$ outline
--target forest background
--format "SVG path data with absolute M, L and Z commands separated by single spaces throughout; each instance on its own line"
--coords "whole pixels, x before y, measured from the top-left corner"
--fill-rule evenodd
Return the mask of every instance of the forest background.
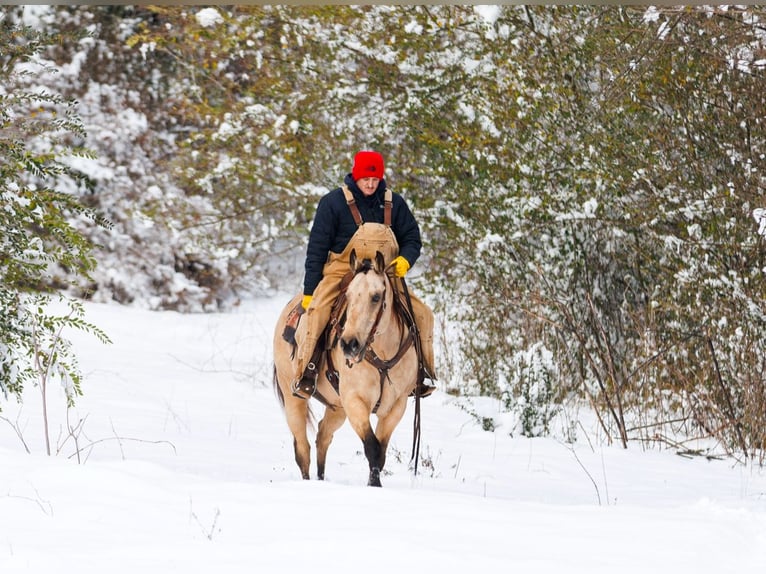
M 411 285 L 431 302 L 438 316 L 440 387 L 453 394 L 493 396 L 519 419 L 518 433 L 535 437 L 555 431 L 574 436 L 577 407 L 592 407 L 607 435 L 620 443 L 665 444 L 687 452 L 715 451 L 763 463 L 766 444 L 766 214 L 764 163 L 766 103 L 766 10 L 760 7 L 472 6 L 313 6 L 141 7 L 125 6 L 3 7 L 0 13 L 0 388 L 6 397 L 19 396 L 24 386 L 61 378 L 73 402 L 80 391 L 76 358 L 60 333 L 69 326 L 108 336 L 83 318 L 80 298 L 183 312 L 226 311 L 248 296 L 301 289 L 303 251 L 317 199 L 341 182 L 357 149 L 374 148 L 385 155 L 387 181 L 408 200 L 421 225 L 425 253 L 413 271 Z M 66 316 L 51 316 L 44 304 L 59 293 L 72 309 Z

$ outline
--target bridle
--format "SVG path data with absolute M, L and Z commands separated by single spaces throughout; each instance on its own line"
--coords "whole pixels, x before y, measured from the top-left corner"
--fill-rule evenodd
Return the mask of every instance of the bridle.
M 380 377 L 380 395 L 372 413 L 376 412 L 379 406 L 384 384 L 387 379 L 392 384 L 389 373 L 399 362 L 415 343 L 413 331 L 409 329 L 406 338 L 400 342 L 399 348 L 392 358 L 386 360 L 379 357 L 372 347 L 380 322 L 387 307 L 386 298 L 389 285 L 389 281 L 384 271 L 384 289 L 381 302 L 371 329 L 364 343 L 356 361 L 352 364 L 350 359 L 346 359 L 347 366 L 351 367 L 363 359 L 378 370 Z M 332 335 L 330 349 L 336 347 L 342 334 L 346 319 L 347 298 L 347 290 L 352 280 L 358 273 L 370 271 L 371 267 L 363 266 L 354 271 L 350 271 L 341 282 L 341 292 L 333 308 L 330 320 L 330 327 Z M 333 364 L 331 355 L 328 351 L 327 355 L 328 367 L 328 378 L 337 392 L 339 391 L 339 382 L 338 373 Z
M 359 363 L 363 358 L 367 359 L 367 350 L 371 351 L 374 356 L 374 353 L 371 348 L 381 320 L 386 307 L 386 298 L 388 285 L 386 280 L 384 284 L 381 303 L 379 307 L 374 321 L 367 337 L 354 363 Z M 339 336 L 342 335 L 345 324 L 346 313 L 344 312 L 341 323 L 339 325 Z M 352 365 L 350 359 L 346 359 L 347 366 L 351 367 Z M 356 274 L 357 274 L 363 269 L 359 269 Z

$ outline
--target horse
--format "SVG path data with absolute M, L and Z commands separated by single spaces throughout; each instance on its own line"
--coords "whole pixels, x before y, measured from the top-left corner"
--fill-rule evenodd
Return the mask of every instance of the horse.
M 414 339 L 416 335 L 399 313 L 393 281 L 386 268 L 383 255 L 378 251 L 374 259 L 357 260 L 356 251 L 351 251 L 349 280 L 336 301 L 326 335 L 329 343 L 325 357 L 317 367 L 319 372 L 313 397 L 325 406 L 325 410 L 316 434 L 317 478 L 324 481 L 327 452 L 335 433 L 347 419 L 362 442 L 369 467 L 368 486 L 381 486 L 380 476 L 385 464 L 387 447 L 394 431 L 405 413 L 408 397 L 415 387 L 418 374 L 418 359 Z M 310 448 L 307 433 L 313 419 L 309 401 L 292 395 L 291 384 L 294 377 L 293 355 L 294 346 L 282 337 L 288 314 L 301 299 L 300 294 L 289 302 L 281 314 L 274 333 L 274 386 L 294 439 L 294 455 L 303 479 L 310 479 Z M 377 423 L 373 432 L 371 414 L 376 414 Z

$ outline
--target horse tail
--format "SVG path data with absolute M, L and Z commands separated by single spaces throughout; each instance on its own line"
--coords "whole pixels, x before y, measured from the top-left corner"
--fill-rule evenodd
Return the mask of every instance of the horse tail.
M 284 409 L 285 405 L 284 395 L 279 384 L 276 365 L 274 365 L 273 372 L 273 386 L 281 407 Z
M 273 374 L 273 386 L 281 407 L 284 411 L 285 405 L 285 397 L 278 380 L 276 365 L 274 365 Z M 306 417 L 306 422 L 307 428 L 311 429 L 312 432 L 315 431 L 316 421 L 314 414 L 311 408 L 311 404 L 307 402 Z

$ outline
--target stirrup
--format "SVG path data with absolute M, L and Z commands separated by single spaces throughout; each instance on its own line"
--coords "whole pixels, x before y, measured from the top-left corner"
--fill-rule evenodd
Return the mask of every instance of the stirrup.
M 292 384 L 292 392 L 293 396 L 306 400 L 312 397 L 316 390 L 316 384 L 318 376 L 315 365 L 312 361 L 307 367 L 303 375 Z
M 426 379 L 434 380 L 434 378 L 431 374 L 427 372 L 425 368 L 421 366 L 418 376 L 416 386 L 410 394 L 409 397 L 416 397 L 425 398 L 431 395 L 436 389 L 436 385 L 429 385 L 425 383 Z
M 419 381 L 409 396 L 412 397 L 416 397 L 425 398 L 431 395 L 436 389 L 436 387 L 431 385 L 427 385 L 424 381 Z

